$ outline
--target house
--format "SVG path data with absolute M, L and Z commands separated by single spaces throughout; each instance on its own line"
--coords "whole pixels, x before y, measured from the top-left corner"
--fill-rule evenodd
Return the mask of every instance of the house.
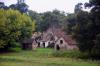
M 27 50 L 34 50 L 38 47 L 37 38 L 40 38 L 37 36 L 40 36 L 40 33 L 35 32 L 31 35 L 33 36 L 30 38 L 25 39 L 22 43 L 22 49 Z
M 61 31 L 61 28 L 50 27 L 48 30 L 42 33 L 36 33 L 38 32 L 33 33 L 32 37 L 29 39 L 24 40 L 22 46 L 23 44 L 23 49 L 36 49 L 37 47 L 48 48 L 54 48 L 56 50 L 70 50 L 79 49 L 77 47 L 77 43 L 76 42 L 72 37 L 71 35 L 67 35 L 62 29 Z
M 44 31 L 42 39 L 44 43 L 46 46 L 47 47 L 51 46 L 53 48 L 56 50 L 70 50 L 79 49 L 77 47 L 77 43 L 76 42 L 72 37 L 71 35 L 67 35 L 63 30 L 60 29 L 62 28 L 58 28 L 53 27 L 49 28 L 45 33 Z
M 42 38 L 42 43 L 46 45 L 44 46 L 47 47 L 53 48 L 54 46 L 54 42 L 55 40 L 53 36 L 52 32 L 44 32 Z

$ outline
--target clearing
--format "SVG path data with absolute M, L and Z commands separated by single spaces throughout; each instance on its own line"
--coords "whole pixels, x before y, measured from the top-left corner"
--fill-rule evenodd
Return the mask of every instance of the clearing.
M 41 48 L 36 49 L 38 50 L 32 51 L 25 51 L 14 53 L 8 53 L 0 54 L 0 66 L 100 66 L 100 61 L 85 60 L 72 58 L 62 57 L 55 57 L 51 54 L 55 51 L 53 49 Z

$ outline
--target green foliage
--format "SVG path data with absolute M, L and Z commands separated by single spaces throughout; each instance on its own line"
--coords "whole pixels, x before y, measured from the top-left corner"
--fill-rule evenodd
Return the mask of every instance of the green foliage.
M 35 22 L 34 22 L 30 19 L 31 18 L 26 15 L 27 14 L 22 14 L 17 11 L 11 10 L 2 10 L 1 8 L 0 13 L 0 49 L 2 49 L 6 50 L 10 48 L 15 47 L 16 47 L 18 43 L 18 46 L 20 42 L 21 44 L 22 40 L 24 40 L 26 38 L 30 37 L 32 33 L 33 30 L 34 32 L 35 26 Z
M 34 11 L 30 10 L 29 9 L 28 14 L 31 18 L 33 20 L 35 20 L 36 24 L 36 31 L 42 31 L 42 25 L 41 27 L 42 23 L 43 19 L 42 20 L 42 15 Z M 42 24 L 45 25 L 45 23 Z
M 40 32 L 46 31 L 49 27 L 56 26 L 54 27 L 59 27 L 63 28 L 63 25 L 66 25 L 64 24 L 66 16 L 64 12 L 60 12 L 59 10 L 55 10 L 52 12 L 49 11 L 44 13 L 38 13 L 30 10 L 28 13 L 29 13 L 29 15 L 32 19 L 36 21 L 36 27 L 37 31 L 42 31 Z
M 5 48 L 3 47 L 7 44 L 5 44 L 6 42 L 5 41 L 0 39 L 0 48 Z
M 89 12 L 84 11 L 81 9 L 81 5 L 83 5 L 79 3 L 78 5 L 77 3 L 75 10 L 76 8 L 74 15 L 75 15 L 74 17 L 74 21 L 72 21 L 76 24 L 70 23 L 72 22 L 68 20 L 72 20 L 72 18 L 68 18 L 67 20 L 69 21 L 68 27 L 69 27 L 68 29 L 73 36 L 76 40 L 78 42 L 78 46 L 80 51 L 86 53 L 87 55 L 88 56 L 100 58 L 100 51 L 99 53 L 100 49 L 100 3 L 99 5 L 100 1 L 98 0 L 90 0 L 88 4 L 87 2 L 85 5 L 85 7 L 92 7 L 91 11 Z M 67 17 L 69 17 L 68 15 Z
M 26 13 L 28 10 L 28 5 L 25 3 L 20 3 L 22 4 L 17 4 L 14 6 L 18 6 L 13 9 L 19 10 L 21 13 Z
M 65 29 L 63 30 L 67 32 L 65 33 L 72 34 L 73 28 L 74 30 L 73 26 L 75 26 L 77 22 L 76 15 L 77 14 L 68 14 L 64 23 L 63 26 L 66 26 L 62 29 Z
M 76 18 L 77 16 L 77 23 L 74 28 L 73 30 L 74 32 L 73 31 L 74 35 L 74 36 L 79 43 L 78 45 L 80 50 L 80 51 L 85 52 L 91 52 L 92 49 L 94 45 L 93 42 L 94 37 L 92 36 L 93 34 L 94 33 L 90 30 L 93 30 L 92 23 L 90 19 L 89 14 L 88 12 L 80 11 L 79 13 L 78 11 Z
M 23 1 L 18 1 L 17 4 L 11 4 L 10 6 L 6 6 L 4 2 L 0 2 L 0 9 L 5 9 L 6 10 L 11 9 L 20 11 L 22 13 L 27 13 L 28 11 L 28 6 L 24 1 L 22 2 Z
M 81 3 L 77 3 L 79 4 L 75 5 L 75 10 L 74 8 L 75 13 L 76 13 L 82 10 L 82 5 L 84 4 Z
M 56 57 L 69 57 L 74 58 L 72 57 L 77 58 L 78 58 L 80 54 L 78 51 L 55 51 L 54 53 L 53 51 L 53 56 Z

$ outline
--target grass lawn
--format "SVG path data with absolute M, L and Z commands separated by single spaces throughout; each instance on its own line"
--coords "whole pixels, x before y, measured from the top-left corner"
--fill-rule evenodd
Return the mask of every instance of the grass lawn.
M 85 60 L 73 58 L 61 57 L 54 57 L 52 53 L 53 53 L 53 49 L 39 48 L 37 50 L 33 51 L 24 51 L 16 53 L 8 53 L 0 54 L 0 66 L 100 66 L 100 61 Z

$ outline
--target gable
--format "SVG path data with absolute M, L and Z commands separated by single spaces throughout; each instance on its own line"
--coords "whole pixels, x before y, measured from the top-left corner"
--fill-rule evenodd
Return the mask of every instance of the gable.
M 68 45 L 68 44 L 64 39 L 62 36 L 61 38 L 59 38 L 56 42 L 56 44 L 64 44 Z

